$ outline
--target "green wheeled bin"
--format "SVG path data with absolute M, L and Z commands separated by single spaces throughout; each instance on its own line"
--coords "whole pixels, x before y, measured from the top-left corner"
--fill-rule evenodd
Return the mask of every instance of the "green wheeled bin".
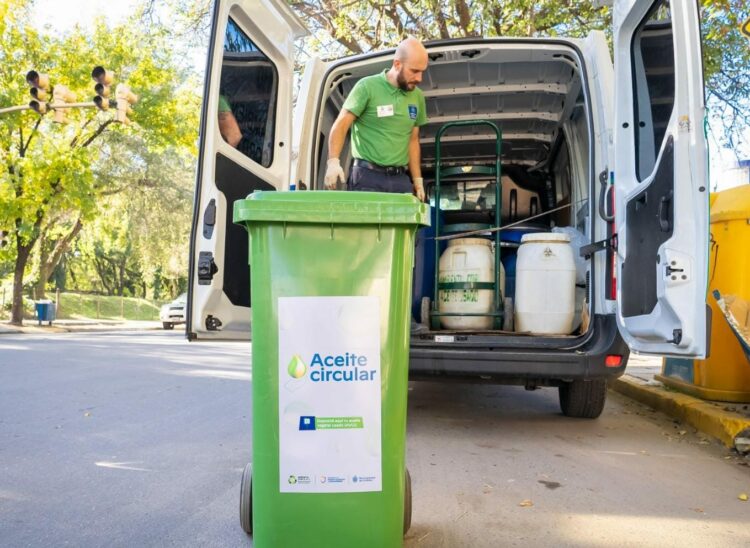
M 415 230 L 429 223 L 428 206 L 407 194 L 329 191 L 325 192 L 256 192 L 234 204 L 234 222 L 246 226 L 249 232 L 253 338 L 252 400 L 253 412 L 252 463 L 246 467 L 241 486 L 240 517 L 243 529 L 253 535 L 254 547 L 399 547 L 411 521 L 411 487 L 405 464 L 405 448 L 411 291 Z

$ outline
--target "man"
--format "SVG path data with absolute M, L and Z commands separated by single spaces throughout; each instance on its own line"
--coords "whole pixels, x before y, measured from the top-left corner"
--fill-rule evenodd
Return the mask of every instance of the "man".
M 326 189 L 334 189 L 338 182 L 344 183 L 344 174 L 339 158 L 347 134 L 351 128 L 351 151 L 354 158 L 347 185 L 349 190 L 414 193 L 421 202 L 425 197 L 420 161 L 419 127 L 427 122 L 424 96 L 418 86 L 428 65 L 428 57 L 425 47 L 415 38 L 407 38 L 398 45 L 391 68 L 379 74 L 363 78 L 358 81 L 347 98 L 337 119 L 333 124 L 329 138 L 329 153 L 324 181 Z

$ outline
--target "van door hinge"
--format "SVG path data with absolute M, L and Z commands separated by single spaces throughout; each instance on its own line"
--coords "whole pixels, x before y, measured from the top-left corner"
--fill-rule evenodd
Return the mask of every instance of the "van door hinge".
M 617 234 L 614 234 L 609 238 L 581 247 L 579 253 L 580 256 L 588 259 L 595 253 L 604 250 L 610 249 L 617 252 L 618 242 Z
M 198 281 L 199 285 L 210 285 L 213 278 L 214 274 L 218 272 L 218 268 L 214 261 L 213 254 L 210 252 L 200 252 L 197 269 L 198 273 Z

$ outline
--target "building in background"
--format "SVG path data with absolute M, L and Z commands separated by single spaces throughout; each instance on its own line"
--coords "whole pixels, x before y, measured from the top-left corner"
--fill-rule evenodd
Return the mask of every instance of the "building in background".
M 750 184 L 750 159 L 744 159 L 737 162 L 735 166 L 727 168 L 722 174 L 721 188 L 730 188 L 746 184 Z

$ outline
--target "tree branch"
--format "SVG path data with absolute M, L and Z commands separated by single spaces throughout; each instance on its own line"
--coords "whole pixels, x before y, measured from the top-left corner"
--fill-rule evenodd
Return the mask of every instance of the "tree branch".
M 107 126 L 114 122 L 112 120 L 107 120 L 99 126 L 99 127 L 79 148 L 85 148 L 94 140 L 105 130 Z
M 35 135 L 40 124 L 42 119 L 42 117 L 40 116 L 34 126 L 31 133 L 28 138 L 26 142 L 25 146 L 23 146 L 22 151 L 19 155 L 24 156 L 26 151 L 28 148 L 32 139 Z
M 356 41 L 350 39 L 345 36 L 340 36 L 332 22 L 320 12 L 316 10 L 309 4 L 305 2 L 293 2 L 292 7 L 298 10 L 308 17 L 310 17 L 323 27 L 336 41 L 353 53 L 363 53 L 362 49 Z M 331 6 L 324 4 L 328 12 L 331 12 Z M 333 10 L 334 14 L 337 11 Z
M 437 21 L 441 39 L 447 39 L 451 38 L 447 25 L 447 23 L 442 10 L 441 2 L 437 1 L 433 1 L 432 4 L 433 11 L 435 15 Z
M 70 148 L 74 148 L 86 127 L 94 120 L 94 117 L 91 117 L 80 127 L 78 132 L 76 136 L 71 140 L 70 144 Z
M 469 29 L 471 25 L 471 17 L 468 6 L 464 0 L 455 0 L 455 5 L 456 9 L 459 19 L 459 23 L 462 30 L 464 36 L 476 36 L 476 31 L 472 30 L 470 31 Z

